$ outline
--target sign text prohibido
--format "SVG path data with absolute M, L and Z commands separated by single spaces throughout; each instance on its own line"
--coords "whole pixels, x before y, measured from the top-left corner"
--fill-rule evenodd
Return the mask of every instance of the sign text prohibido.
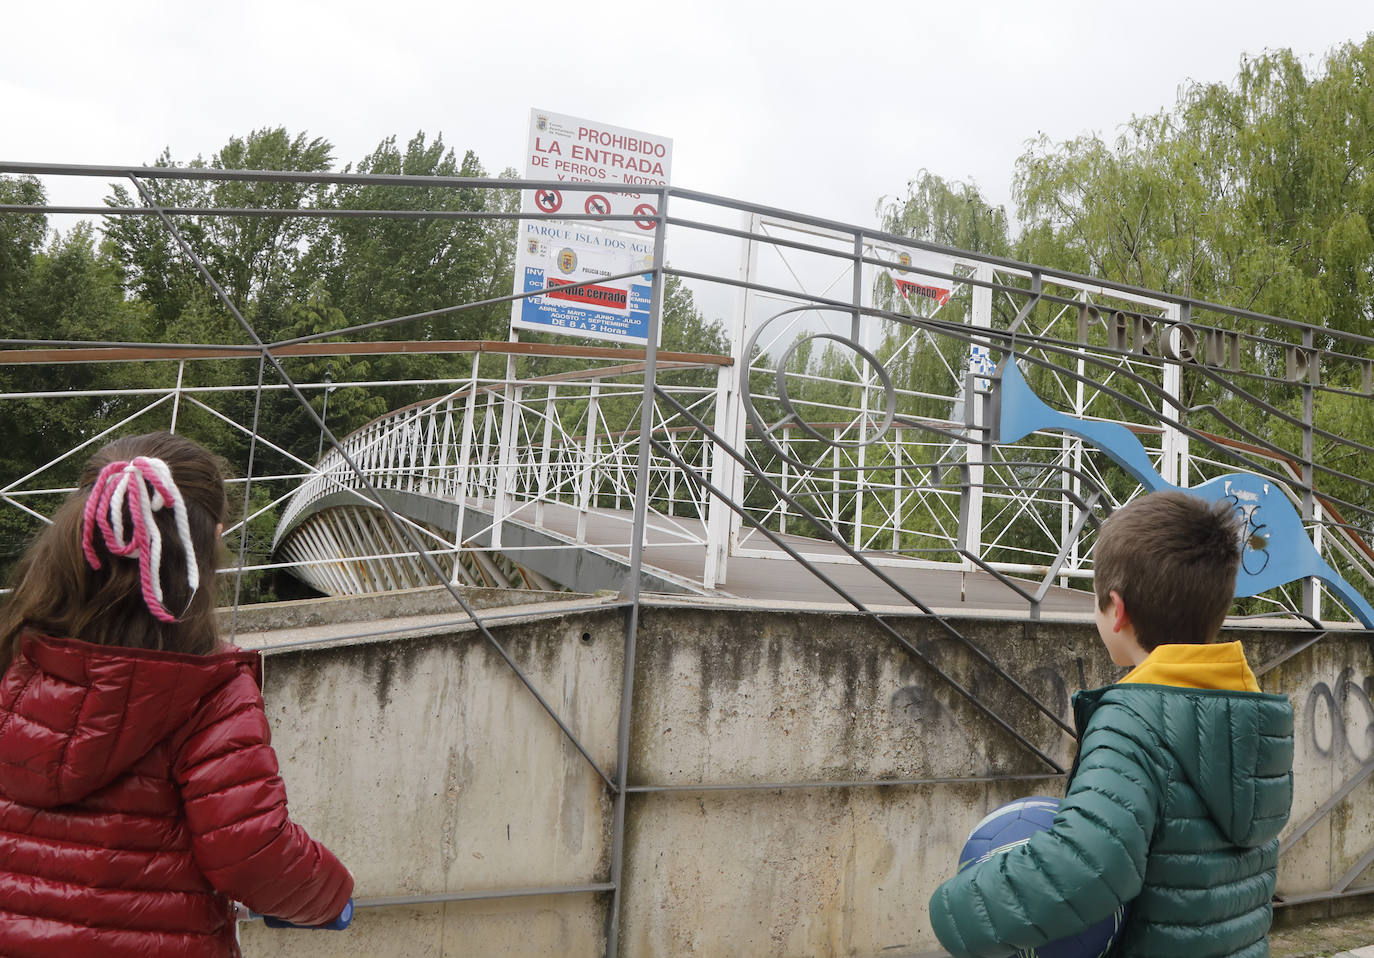
M 552 219 L 525 219 L 520 222 L 515 268 L 515 294 L 543 291 L 512 303 L 512 328 L 545 331 L 639 345 L 647 343 L 652 287 L 652 272 L 659 197 L 636 187 L 668 185 L 671 166 L 671 139 L 536 109 L 531 111 L 525 175 L 527 179 L 565 183 L 595 183 L 598 190 L 550 188 L 522 190 L 522 214 L 549 217 L 581 214 L 632 215 L 635 219 L 607 222 Z

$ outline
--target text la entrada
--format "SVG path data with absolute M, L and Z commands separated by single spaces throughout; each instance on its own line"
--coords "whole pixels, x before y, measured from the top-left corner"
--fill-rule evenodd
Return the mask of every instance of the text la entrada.
M 613 149 L 598 149 L 573 142 L 569 160 L 576 163 L 598 165 L 650 176 L 664 177 L 665 173 L 662 163 L 656 157 L 629 155 Z M 549 166 L 549 161 L 540 154 L 562 157 L 563 151 L 559 142 L 555 139 L 546 143 L 536 135 L 533 158 L 538 165 Z M 555 169 L 571 165 L 559 162 L 554 164 Z

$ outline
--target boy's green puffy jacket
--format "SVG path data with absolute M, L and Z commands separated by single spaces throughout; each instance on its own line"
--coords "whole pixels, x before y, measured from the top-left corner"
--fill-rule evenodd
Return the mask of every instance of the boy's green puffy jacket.
M 1280 830 L 1288 819 L 1292 797 L 1293 713 L 1286 697 L 1253 692 L 1207 690 L 1133 684 L 1081 692 L 1074 697 L 1075 720 L 1081 736 L 1079 755 L 1054 826 L 1023 845 L 964 871 L 940 887 L 930 902 L 930 918 L 939 940 L 957 958 L 1004 958 L 1014 948 L 1031 948 L 1071 934 L 1111 914 L 1122 902 L 1131 902 L 1127 923 L 1111 955 L 1116 958 L 1257 958 L 1267 955 Z

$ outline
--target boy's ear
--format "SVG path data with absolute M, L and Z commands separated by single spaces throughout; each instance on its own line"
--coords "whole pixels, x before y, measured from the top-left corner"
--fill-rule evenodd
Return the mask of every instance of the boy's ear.
M 1109 594 L 1109 601 L 1111 606 L 1110 617 L 1113 632 L 1121 632 L 1132 627 L 1129 613 L 1119 590 L 1111 590 Z

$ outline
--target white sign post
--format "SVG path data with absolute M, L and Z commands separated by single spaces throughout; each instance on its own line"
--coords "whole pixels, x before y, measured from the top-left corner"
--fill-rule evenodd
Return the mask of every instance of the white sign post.
M 647 341 L 653 274 L 643 273 L 616 280 L 608 277 L 652 269 L 657 196 L 637 192 L 634 187 L 667 185 L 671 167 L 671 139 L 535 109 L 531 111 L 525 175 L 527 179 L 604 184 L 604 191 L 545 189 L 522 191 L 522 214 L 624 215 L 645 217 L 601 225 L 586 221 L 570 222 L 549 219 L 521 221 L 515 265 L 515 294 L 550 288 L 548 292 L 513 302 L 511 329 L 527 329 L 644 345 Z M 586 284 L 560 292 L 556 287 Z

